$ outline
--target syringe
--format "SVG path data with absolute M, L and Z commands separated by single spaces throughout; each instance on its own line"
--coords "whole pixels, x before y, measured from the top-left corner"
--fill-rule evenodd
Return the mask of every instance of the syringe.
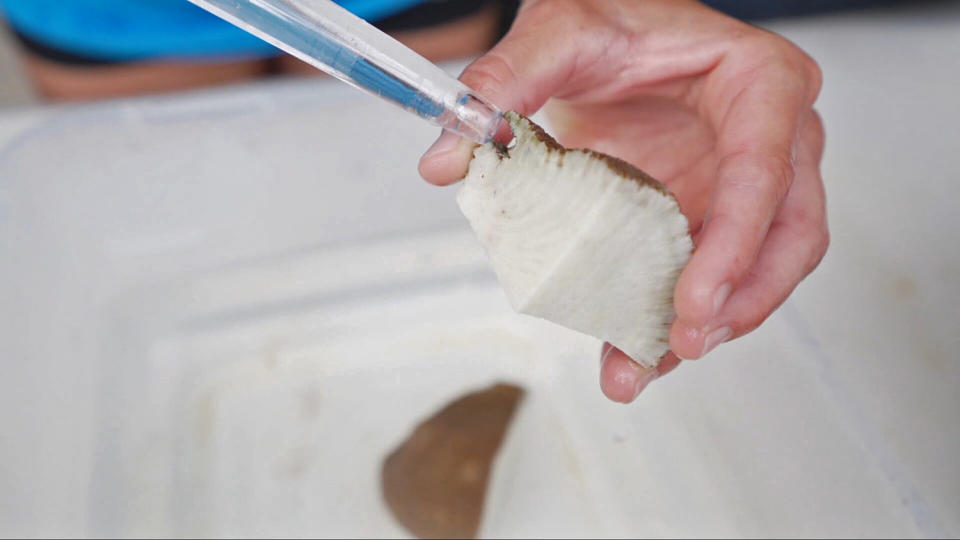
M 440 68 L 381 31 L 329 0 L 189 0 L 195 4 L 304 61 L 354 86 L 393 102 L 441 127 L 481 144 L 491 141 L 503 117 L 498 109 Z

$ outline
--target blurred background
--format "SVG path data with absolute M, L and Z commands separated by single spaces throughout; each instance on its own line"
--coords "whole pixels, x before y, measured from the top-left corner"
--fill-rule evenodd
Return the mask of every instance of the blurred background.
M 431 188 L 417 176 L 417 159 L 438 133 L 408 114 L 312 71 L 176 0 L 0 0 L 8 24 L 0 25 L 0 536 L 181 536 L 410 537 L 381 496 L 381 465 L 418 425 L 456 397 L 504 380 L 527 390 L 491 470 L 479 532 L 487 537 L 768 536 L 957 537 L 960 533 L 960 365 L 957 361 L 960 252 L 957 247 L 960 152 L 960 3 L 951 1 L 713 1 L 711 5 L 787 36 L 821 63 L 826 82 L 817 106 L 825 121 L 828 141 L 823 165 L 833 243 L 825 260 L 763 328 L 654 384 L 630 407 L 607 402 L 597 387 L 597 341 L 511 312 L 454 198 L 457 188 Z M 341 2 L 455 74 L 503 34 L 516 8 L 512 1 Z M 189 52 L 169 38 L 171 19 L 197 26 Z M 105 22 L 89 13 L 113 14 L 114 35 L 81 30 Z
M 20 63 L 16 46 L 6 25 L 0 32 L 0 107 L 24 106 L 33 103 L 36 99 Z
M 183 0 L 149 0 L 135 4 L 118 0 L 4 0 L 0 5 L 0 16 L 6 17 L 0 36 L 0 107 L 30 104 L 39 100 L 81 100 L 182 90 L 242 82 L 264 77 L 294 74 L 317 74 L 315 69 L 291 58 Z M 489 48 L 508 30 L 520 0 L 340 0 L 343 6 L 388 32 L 425 57 L 438 62 L 472 57 Z M 889 0 L 779 0 L 774 2 L 755 0 L 709 0 L 704 3 L 744 20 L 759 21 L 882 6 L 939 3 Z

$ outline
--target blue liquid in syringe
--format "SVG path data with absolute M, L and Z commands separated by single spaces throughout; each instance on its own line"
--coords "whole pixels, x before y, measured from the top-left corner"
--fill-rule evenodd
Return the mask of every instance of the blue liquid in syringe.
M 406 108 L 413 110 L 422 117 L 429 118 L 435 118 L 441 115 L 444 110 L 443 106 L 424 96 L 415 89 L 391 76 L 372 63 L 360 57 L 351 67 L 348 73 L 356 82 L 365 88 L 385 97 L 397 103 Z
M 315 35 L 312 48 L 318 60 L 346 75 L 361 87 L 395 102 L 403 107 L 414 111 L 422 117 L 431 119 L 440 116 L 444 111 L 444 106 L 425 96 L 408 84 L 398 79 L 373 63 L 333 40 L 320 35 Z

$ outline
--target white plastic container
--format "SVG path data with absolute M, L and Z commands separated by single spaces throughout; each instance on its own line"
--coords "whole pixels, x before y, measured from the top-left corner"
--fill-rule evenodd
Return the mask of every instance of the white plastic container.
M 896 118 L 919 132 L 934 122 L 960 123 L 955 108 L 946 110 L 950 75 L 914 60 L 942 66 L 958 35 L 938 26 L 936 14 L 929 22 L 913 21 L 912 60 L 850 45 L 895 35 L 899 20 L 824 19 L 784 28 L 821 59 L 828 81 L 821 105 L 832 135 L 825 164 L 835 241 L 825 265 L 760 330 L 655 383 L 630 407 L 607 402 L 597 388 L 599 342 L 546 323 L 511 313 L 448 189 L 431 188 L 416 178 L 416 158 L 436 133 L 401 112 L 327 80 L 274 83 L 190 95 L 116 102 L 0 118 L 0 535 L 405 536 L 380 499 L 377 477 L 381 460 L 420 421 L 453 397 L 499 379 L 520 383 L 529 390 L 496 464 L 481 532 L 488 536 L 934 536 L 960 533 L 957 365 L 941 353 L 950 347 L 957 253 L 922 231 L 951 230 L 958 183 L 945 181 L 960 165 L 944 140 L 885 136 L 890 101 L 914 107 Z M 883 175 L 902 165 L 860 159 L 872 154 L 912 156 L 902 167 L 925 166 L 909 187 Z M 885 58 L 899 59 L 900 79 L 884 94 L 863 91 L 884 82 Z M 907 187 L 918 207 L 894 204 Z M 891 288 L 890 275 L 910 276 L 908 284 Z M 920 351 L 921 361 L 906 364 L 905 351 Z

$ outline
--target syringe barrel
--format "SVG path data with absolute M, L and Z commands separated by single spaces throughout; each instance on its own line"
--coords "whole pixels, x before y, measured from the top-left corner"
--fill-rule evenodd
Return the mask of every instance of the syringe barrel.
M 478 143 L 489 142 L 498 129 L 502 116 L 499 110 L 446 72 L 386 34 L 329 0 L 189 0 L 195 4 L 306 62 L 360 89 L 379 96 L 442 127 Z

